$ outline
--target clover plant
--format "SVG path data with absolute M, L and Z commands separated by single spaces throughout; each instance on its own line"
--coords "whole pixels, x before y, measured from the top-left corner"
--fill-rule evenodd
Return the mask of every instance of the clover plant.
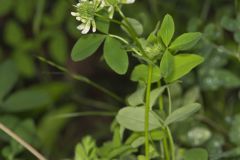
M 70 13 L 80 22 L 77 28 L 82 34 L 74 46 L 71 54 L 72 60 L 78 62 L 83 60 L 95 53 L 100 48 L 102 48 L 103 56 L 104 60 L 111 70 L 120 75 L 124 75 L 128 72 L 131 72 L 130 79 L 136 83 L 138 87 L 134 93 L 127 97 L 125 104 L 118 112 L 114 121 L 114 135 L 113 142 L 106 144 L 97 151 L 95 141 L 89 137 L 84 138 L 82 142 L 76 146 L 75 160 L 86 159 L 115 159 L 126 156 L 136 155 L 139 160 L 143 159 L 148 160 L 159 157 L 168 160 L 176 160 L 176 151 L 173 137 L 170 128 L 171 124 L 181 121 L 189 117 L 198 111 L 202 107 L 198 102 L 190 103 L 178 108 L 173 109 L 171 93 L 169 87 L 176 83 L 179 83 L 181 78 L 190 72 L 190 71 L 203 62 L 203 58 L 196 54 L 192 53 L 193 48 L 201 38 L 201 33 L 197 32 L 184 33 L 176 37 L 174 21 L 171 15 L 166 14 L 160 23 L 159 21 L 155 28 L 147 37 L 143 37 L 143 28 L 141 24 L 138 20 L 125 16 L 122 10 L 123 5 L 135 2 L 131 0 L 82 0 L 74 6 L 74 11 Z M 125 34 L 117 35 L 110 32 L 111 24 L 118 25 Z M 130 71 L 129 70 L 129 55 L 137 59 L 139 63 Z M 166 92 L 168 99 L 166 104 L 164 101 L 163 96 Z M 144 145 L 144 152 L 140 151 Z

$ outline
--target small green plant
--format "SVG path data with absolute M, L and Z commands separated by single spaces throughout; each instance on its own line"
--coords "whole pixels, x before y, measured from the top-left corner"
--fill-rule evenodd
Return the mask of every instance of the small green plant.
M 136 91 L 127 97 L 124 107 L 118 111 L 112 126 L 113 136 L 112 141 L 104 143 L 103 147 L 97 147 L 95 141 L 91 137 L 87 136 L 76 147 L 75 160 L 80 160 L 84 159 L 95 160 L 129 159 L 148 160 L 153 159 L 176 160 L 179 155 L 171 132 L 170 125 L 186 119 L 198 111 L 202 106 L 198 103 L 194 102 L 186 104 L 179 108 L 172 105 L 171 88 L 177 83 L 179 83 L 181 78 L 187 74 L 194 68 L 203 62 L 203 58 L 196 54 L 192 54 L 193 48 L 201 38 L 201 33 L 195 32 L 185 33 L 175 38 L 175 27 L 173 18 L 169 14 L 165 15 L 161 23 L 157 23 L 156 27 L 146 38 L 142 37 L 143 32 L 143 28 L 141 24 L 138 20 L 125 16 L 122 10 L 122 5 L 135 2 L 130 0 L 82 0 L 74 6 L 75 11 L 70 13 L 81 23 L 77 27 L 83 35 L 79 39 L 74 46 L 71 54 L 72 60 L 78 62 L 87 58 L 96 52 L 99 47 L 103 44 L 103 58 L 108 66 L 116 73 L 122 75 L 127 73 L 129 66 L 129 56 L 135 57 L 140 63 L 134 67 L 131 73 L 130 79 L 136 83 L 137 87 Z M 203 149 L 193 149 L 180 156 L 180 158 L 190 159 L 197 158 L 203 160 L 208 160 L 207 152 Z M 110 33 L 110 24 L 118 25 L 126 33 L 119 35 Z M 120 19 L 115 18 L 117 14 Z M 91 29 L 93 33 L 89 33 Z

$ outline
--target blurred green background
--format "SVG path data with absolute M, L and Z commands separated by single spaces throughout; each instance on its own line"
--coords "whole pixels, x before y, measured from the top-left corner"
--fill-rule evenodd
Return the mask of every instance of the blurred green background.
M 70 0 L 56 0 L 52 1 L 40 0 L 0 0 L 0 121 L 42 152 L 48 157 L 53 160 L 73 157 L 74 147 L 85 134 L 92 134 L 99 144 L 111 137 L 110 127 L 113 117 L 88 116 L 73 118 L 56 118 L 56 115 L 75 112 L 96 111 L 107 111 L 116 112 L 122 105 L 113 99 L 84 83 L 76 81 L 66 74 L 38 60 L 36 56 L 41 56 L 58 64 L 65 67 L 72 72 L 80 74 L 117 93 L 124 98 L 133 91 L 136 85 L 128 79 L 132 69 L 131 66 L 126 76 L 121 77 L 112 72 L 101 59 L 101 53 L 94 55 L 84 62 L 74 63 L 70 60 L 71 48 L 80 36 L 80 32 L 76 29 L 77 23 L 70 13 L 76 1 Z M 133 4 L 122 7 L 126 15 L 137 19 L 143 24 L 145 37 L 151 32 L 157 23 L 167 13 L 171 14 L 175 20 L 177 33 L 188 31 L 199 31 L 203 33 L 203 37 L 198 46 L 198 53 L 205 57 L 205 62 L 184 79 L 181 85 L 177 85 L 172 88 L 174 95 L 174 107 L 178 106 L 185 101 L 199 101 L 203 104 L 204 112 L 178 126 L 174 126 L 174 136 L 178 145 L 182 147 L 189 147 L 202 146 L 208 149 L 210 156 L 237 149 L 231 157 L 239 158 L 240 136 L 240 33 L 240 2 L 236 0 L 204 0 L 200 1 L 186 0 L 138 0 Z M 9 160 L 16 159 L 34 159 L 31 155 L 13 140 L 0 131 L 0 158 Z M 115 33 L 122 34 L 120 29 L 112 26 L 111 31 Z M 138 63 L 132 60 L 131 64 Z

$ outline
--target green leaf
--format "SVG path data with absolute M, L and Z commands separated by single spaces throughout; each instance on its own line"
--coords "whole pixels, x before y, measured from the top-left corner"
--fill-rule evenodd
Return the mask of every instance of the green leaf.
M 127 154 L 138 151 L 134 148 L 131 147 L 133 146 L 127 145 L 123 145 L 121 146 L 113 149 L 112 148 L 108 154 L 106 159 L 110 160 L 111 158 L 111 160 L 116 158 L 122 155 Z
M 134 106 L 140 105 L 144 103 L 144 99 L 145 91 L 146 87 L 144 87 L 146 86 L 139 88 L 127 98 L 127 103 L 128 101 L 129 105 Z
M 96 22 L 97 30 L 103 33 L 108 34 L 110 25 L 110 22 L 102 19 L 103 18 L 97 17 L 96 18 Z M 102 10 L 98 12 L 100 13 L 99 14 L 103 15 L 104 16 L 108 16 L 109 13 L 107 11 L 103 10 Z
M 20 20 L 25 23 L 26 22 L 32 18 L 34 13 L 35 2 L 31 0 L 23 0 L 25 1 L 20 0 L 16 0 L 15 3 L 16 3 L 15 7 L 16 6 L 14 9 L 15 13 L 15 16 Z
M 144 127 L 145 119 L 144 121 L 145 113 L 145 108 L 143 107 L 126 107 L 122 109 L 118 112 L 116 118 L 119 124 L 128 129 L 134 131 L 138 132 L 142 132 L 144 131 Z M 149 131 L 150 131 L 154 129 L 159 128 L 162 126 L 161 124 L 155 116 L 151 110 L 149 113 Z
M 14 47 L 19 46 L 20 46 L 22 41 L 23 41 L 25 37 L 24 32 L 20 25 L 15 21 L 11 20 L 7 22 L 4 29 L 4 39 L 7 44 Z
M 144 64 L 142 64 L 135 66 L 135 67 L 132 72 L 130 80 L 131 79 L 133 81 L 140 81 L 147 82 L 148 72 L 148 66 Z M 155 66 L 153 68 L 152 79 L 152 83 L 155 82 L 159 81 L 161 77 L 160 71 L 159 67 Z
M 17 69 L 21 75 L 25 76 L 23 77 L 31 78 L 35 75 L 36 71 L 36 69 L 33 58 L 35 57 L 30 56 L 28 53 L 21 50 L 18 51 L 14 52 L 13 57 L 15 64 L 16 62 Z
M 51 100 L 48 93 L 40 89 L 39 90 L 30 88 L 29 89 L 25 89 L 12 94 L 11 96 L 4 101 L 1 108 L 0 109 L 6 112 L 14 113 L 15 112 L 23 112 L 40 108 L 41 107 L 43 107 L 51 103 Z
M 27 119 L 23 121 L 22 121 L 16 126 L 15 127 L 13 131 L 19 136 L 25 140 L 25 141 L 34 146 L 36 146 L 40 144 L 37 136 L 36 127 L 32 119 Z M 10 144 L 11 148 L 19 152 L 22 152 L 24 149 L 24 147 L 20 144 L 14 140 L 12 139 L 11 138 Z
M 199 148 L 195 148 L 193 149 L 187 150 L 184 155 L 184 160 L 208 160 L 208 153 L 205 149 Z
M 212 158 L 212 160 L 221 160 L 225 159 L 229 160 L 231 157 L 231 160 L 239 160 L 234 158 L 238 158 L 240 155 L 240 147 L 236 147 L 238 148 L 235 148 L 225 152 L 219 154 L 219 153 Z
M 145 140 L 145 137 L 143 136 L 141 137 L 139 137 L 132 142 L 131 145 L 133 148 L 137 148 L 144 144 Z
M 200 84 L 203 89 L 208 90 L 214 90 L 218 89 L 222 87 L 229 89 L 239 87 L 240 85 L 240 79 L 238 76 L 231 72 L 227 70 L 223 69 L 209 69 L 208 72 L 201 75 L 201 79 Z
M 113 130 L 113 134 L 112 143 L 114 148 L 117 147 L 121 146 L 122 144 L 122 132 L 123 134 L 122 130 L 123 131 L 121 127 L 118 125 L 117 125 L 112 128 L 115 128 L 111 130 Z M 116 122 L 115 124 L 117 124 Z
M 189 130 L 188 129 L 187 136 L 187 143 L 192 146 L 200 146 L 206 143 L 212 136 L 211 132 L 207 127 L 201 126 L 197 126 L 195 127 L 194 127 Z M 196 136 L 197 135 L 199 136 Z
M 237 30 L 234 34 L 234 39 L 239 45 L 240 43 L 240 32 L 238 31 Z
M 236 146 L 240 146 L 240 114 L 236 114 L 238 115 L 235 115 L 231 125 L 231 127 L 229 131 L 229 138 L 232 143 L 238 145 Z
M 200 98 L 200 89 L 196 86 L 194 87 L 193 87 L 188 90 L 187 91 L 184 96 L 183 103 L 186 104 L 192 103 L 196 101 Z
M 105 38 L 105 35 L 97 34 L 87 34 L 89 35 L 84 35 L 79 38 L 79 39 L 75 44 L 73 48 L 71 53 L 71 57 L 73 61 L 80 61 L 85 59 L 93 54 L 99 47 Z
M 56 34 L 54 34 L 54 35 L 51 39 L 49 43 L 49 51 L 52 58 L 57 62 L 61 64 L 65 64 L 66 60 L 67 60 L 68 48 L 67 44 L 67 40 L 65 36 L 62 32 L 56 32 Z
M 166 78 L 167 83 L 168 82 L 172 82 L 176 80 L 177 80 L 182 77 L 188 73 L 195 67 L 201 63 L 202 63 L 204 59 L 201 56 L 193 54 L 181 54 L 174 56 L 173 60 L 174 60 L 173 72 Z
M 174 63 L 174 58 L 172 54 L 167 50 L 166 50 L 162 58 L 160 63 L 160 67 L 161 75 L 165 78 L 169 76 L 173 71 Z
M 14 1 L 12 0 L 1 0 L 0 11 L 0 17 L 4 16 L 10 12 L 14 5 Z
M 161 37 L 163 42 L 166 45 L 164 46 L 168 46 L 174 34 L 175 29 L 174 22 L 174 21 L 171 15 L 167 14 L 164 18 L 159 31 L 158 33 L 159 34 L 157 35 Z
M 128 60 L 128 56 L 126 52 L 123 48 L 120 42 L 117 40 L 111 37 L 107 37 L 104 46 L 104 58 L 109 67 L 114 71 L 119 74 L 125 74 L 127 71 L 129 63 Z
M 0 118 L 1 123 L 2 123 L 11 129 L 12 131 L 23 139 L 28 143 L 29 143 L 34 146 L 38 146 L 39 144 L 39 140 L 36 133 L 36 128 L 34 124 L 33 120 L 29 119 L 24 120 L 22 119 L 17 119 L 16 117 L 10 116 L 1 116 L 1 120 Z M 8 158 L 6 158 L 6 159 L 10 158 L 8 157 L 11 156 L 15 159 L 14 157 L 18 154 L 22 152 L 24 149 L 22 145 L 17 142 L 9 136 L 5 134 L 4 135 L 4 139 L 8 140 L 9 141 L 9 145 L 3 149 L 2 150 L 3 156 Z M 12 155 L 8 155 L 9 154 L 10 154 Z M 3 133 L 2 131 L 1 133 Z M 6 139 L 5 137 L 6 135 Z
M 134 30 L 137 34 L 138 36 L 139 34 L 139 36 L 143 34 L 143 27 L 141 23 L 137 20 L 132 18 L 128 18 L 128 17 L 122 21 L 122 23 L 128 25 L 127 22 L 128 21 L 130 23 Z M 130 35 L 129 31 L 124 27 L 122 25 L 121 27 L 124 31 Z
M 194 46 L 195 46 L 198 41 L 199 41 L 201 37 L 201 33 L 197 32 L 191 32 L 189 33 L 185 33 L 176 38 L 171 44 L 169 48 L 171 50 L 178 51 L 182 50 L 186 50 L 190 49 Z
M 57 81 L 56 80 L 51 82 L 41 84 L 33 87 L 35 88 L 33 89 L 40 89 L 46 91 L 49 95 L 49 96 L 52 100 L 57 101 L 62 98 L 71 91 L 72 88 L 70 83 L 67 83 L 61 80 Z
M 239 26 L 238 27 L 237 21 L 229 17 L 225 16 L 221 19 L 221 26 L 225 29 L 232 32 L 237 31 Z
M 56 1 L 55 5 L 54 6 L 51 11 L 52 11 L 51 14 L 51 20 L 54 24 L 58 25 L 62 25 L 60 24 L 65 22 L 64 21 L 68 16 L 68 12 L 69 6 L 68 2 L 67 2 L 63 0 L 59 0 L 61 1 Z
M 15 83 L 16 83 L 18 78 L 18 74 L 17 69 L 13 61 L 9 60 L 6 60 L 5 62 L 0 65 L 0 89 L 1 87 L 0 92 L 0 104 L 1 102 L 8 92 L 13 88 Z
M 159 97 L 164 91 L 166 87 L 160 87 L 158 88 L 157 88 L 151 91 L 150 96 L 150 107 L 151 109 L 156 102 Z
M 43 144 L 45 149 L 50 151 L 52 148 L 54 144 L 59 137 L 61 130 L 65 127 L 66 123 L 71 119 L 61 118 L 53 118 L 59 115 L 70 113 L 71 113 L 75 110 L 75 106 L 71 105 L 63 105 L 65 106 L 61 106 L 55 110 L 52 111 L 47 113 L 40 121 L 39 125 L 38 126 L 38 134 L 40 139 Z
M 77 144 L 75 150 L 75 155 L 74 160 L 94 160 L 98 159 L 97 156 L 97 149 L 95 140 L 91 137 L 89 136 L 87 136 L 83 138 L 82 142 Z
M 20 120 L 17 116 L 9 115 L 1 115 L 0 120 L 0 122 L 9 128 L 9 129 L 14 130 L 17 125 L 18 127 L 18 125 L 20 121 Z M 10 141 L 11 139 L 10 137 L 3 132 L 0 132 L 0 138 L 5 141 Z
M 164 125 L 168 125 L 174 122 L 176 122 L 181 121 L 186 119 L 192 115 L 199 110 L 200 110 L 201 106 L 200 104 L 196 103 L 190 103 L 192 104 L 188 104 L 182 107 L 177 109 L 170 114 L 166 119 L 164 123 L 166 124 Z
M 139 155 L 137 158 L 137 160 L 146 160 L 145 156 L 143 155 Z

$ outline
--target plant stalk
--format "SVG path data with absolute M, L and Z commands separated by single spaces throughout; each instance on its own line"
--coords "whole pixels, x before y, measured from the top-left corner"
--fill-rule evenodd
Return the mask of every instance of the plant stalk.
M 150 104 L 150 96 L 151 88 L 152 74 L 153 68 L 152 64 L 149 64 L 148 69 L 148 74 L 147 85 L 146 98 L 145 115 L 145 156 L 146 160 L 149 160 L 149 120 Z
M 48 160 L 45 157 L 34 148 L 29 144 L 17 135 L 7 127 L 3 124 L 0 121 L 0 130 L 2 130 L 4 132 L 20 144 L 31 153 L 38 159 L 41 160 Z
M 172 160 L 175 160 L 175 150 L 173 138 L 170 130 L 169 127 L 166 127 L 167 134 L 169 139 L 170 144 L 171 154 Z
M 164 137 L 163 141 L 164 155 L 165 160 L 170 160 L 169 150 L 168 147 L 167 137 Z
M 162 112 L 163 110 L 163 98 L 162 93 L 159 98 L 159 111 Z M 158 81 L 158 87 L 161 87 L 161 81 Z
M 147 54 L 145 52 L 140 42 L 137 37 L 138 37 L 137 33 L 136 32 L 131 24 L 128 20 L 127 17 L 126 17 L 118 6 L 116 6 L 116 8 L 118 12 L 123 19 L 124 20 L 125 20 L 127 28 L 126 29 L 128 30 L 132 37 L 134 41 L 135 41 L 139 48 L 142 54 L 147 58 L 149 58 Z M 123 24 L 125 25 L 124 22 Z
M 167 87 L 168 99 L 168 104 L 169 106 L 168 111 L 168 115 L 170 115 L 172 111 L 172 103 L 170 90 L 168 85 Z

